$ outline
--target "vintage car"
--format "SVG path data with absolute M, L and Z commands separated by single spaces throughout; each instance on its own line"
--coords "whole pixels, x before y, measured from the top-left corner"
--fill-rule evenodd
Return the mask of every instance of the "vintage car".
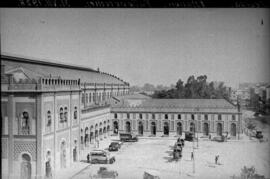
M 109 151 L 117 151 L 121 148 L 121 144 L 118 142 L 111 142 L 111 144 L 109 146 Z
M 100 167 L 99 170 L 98 170 L 96 175 L 92 176 L 89 177 L 94 178 L 96 179 L 99 178 L 109 178 L 113 179 L 117 178 L 118 174 L 117 171 L 109 170 L 105 167 Z
M 103 163 L 104 164 L 111 164 L 115 162 L 115 158 L 114 156 L 110 157 L 110 153 L 106 151 L 102 150 L 94 150 L 90 152 L 90 163 L 93 164 Z
M 263 138 L 262 131 L 257 130 L 256 133 L 256 138 L 258 139 L 262 139 Z
M 146 170 L 148 171 L 144 171 L 143 179 L 160 179 L 159 175 L 161 174 L 157 171 L 155 170 Z
M 181 158 L 182 156 L 182 147 L 180 146 L 175 146 L 173 150 L 173 159 L 176 159 L 177 160 Z
M 185 140 L 188 141 L 193 141 L 194 139 L 194 133 L 192 132 L 185 132 Z
M 129 133 L 120 133 L 119 136 L 120 136 L 120 140 L 124 142 L 137 142 L 138 140 L 137 136 L 135 134 Z
M 216 136 L 211 139 L 212 141 L 223 142 L 225 141 L 225 136 L 221 135 L 223 136 Z

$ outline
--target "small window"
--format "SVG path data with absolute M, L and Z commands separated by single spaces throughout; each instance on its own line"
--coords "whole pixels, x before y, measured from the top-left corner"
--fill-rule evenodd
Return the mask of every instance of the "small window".
M 131 114 L 127 113 L 127 119 L 130 119 L 130 115 Z
M 235 115 L 232 115 L 232 120 L 235 120 Z
M 114 118 L 117 119 L 117 113 L 114 113 Z
M 155 114 L 152 114 L 152 119 L 155 119 Z
M 165 119 L 168 119 L 168 114 L 165 114 Z
M 208 115 L 206 113 L 204 116 L 205 121 L 206 120 L 208 120 Z
M 67 122 L 68 116 L 68 108 L 66 106 L 64 109 L 64 122 Z
M 191 119 L 194 120 L 195 119 L 194 114 L 191 114 Z
M 49 111 L 47 111 L 47 127 L 50 127 L 52 122 L 51 119 L 51 112 Z
M 74 120 L 77 120 L 77 107 L 75 105 L 74 110 Z
M 171 114 L 171 119 L 174 119 L 174 114 Z
M 222 120 L 222 117 L 220 113 L 218 116 L 218 120 Z
M 178 114 L 178 119 L 181 119 L 181 114 Z
M 139 118 L 142 119 L 142 114 L 139 114 Z
M 63 108 L 61 106 L 59 114 L 60 112 L 59 116 L 60 114 L 60 121 L 61 123 L 64 122 L 64 117 Z

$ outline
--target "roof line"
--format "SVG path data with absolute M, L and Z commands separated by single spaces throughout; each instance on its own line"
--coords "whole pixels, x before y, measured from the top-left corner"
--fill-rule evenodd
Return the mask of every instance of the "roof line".
M 35 64 L 51 66 L 55 66 L 63 68 L 63 67 L 65 68 L 81 70 L 85 71 L 94 72 L 98 73 L 99 72 L 90 68 L 79 66 L 72 65 L 70 64 L 66 64 L 58 62 L 47 61 L 41 60 L 34 60 L 27 58 L 18 57 L 6 55 L 1 55 L 1 59 L 9 61 L 14 61 Z

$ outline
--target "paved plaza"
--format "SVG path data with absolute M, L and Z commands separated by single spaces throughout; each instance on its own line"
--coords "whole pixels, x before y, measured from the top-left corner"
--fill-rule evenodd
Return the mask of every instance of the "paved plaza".
M 89 178 L 89 176 L 94 175 L 101 166 L 106 166 L 108 169 L 118 171 L 118 179 L 135 178 L 133 179 L 143 178 L 144 171 L 149 170 L 154 170 L 158 171 L 160 178 L 228 178 L 231 176 L 235 175 L 239 176 L 242 166 L 255 166 L 257 172 L 268 178 L 270 176 L 269 167 L 270 169 L 269 152 L 270 146 L 269 141 L 261 142 L 255 139 L 250 139 L 244 136 L 239 142 L 238 140 L 221 143 L 200 139 L 197 149 L 197 142 L 194 143 L 195 149 L 195 173 L 193 173 L 193 162 L 191 159 L 192 146 L 193 146 L 192 142 L 185 142 L 185 146 L 183 152 L 183 158 L 179 161 L 172 160 L 172 148 L 177 138 L 141 138 L 137 143 L 124 143 L 120 151 L 110 153 L 116 157 L 116 163 L 106 165 L 100 164 L 90 165 L 73 177 L 77 179 L 85 178 Z M 215 164 L 215 154 L 220 156 L 218 165 Z

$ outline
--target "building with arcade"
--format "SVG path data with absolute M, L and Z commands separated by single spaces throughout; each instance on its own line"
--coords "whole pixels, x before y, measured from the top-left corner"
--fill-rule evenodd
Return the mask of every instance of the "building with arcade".
M 86 158 L 86 151 L 89 151 L 98 141 L 110 136 L 111 126 L 109 99 L 113 96 L 122 96 L 129 93 L 129 84 L 114 75 L 98 71 L 85 67 L 34 59 L 17 57 L 5 55 L 1 55 L 1 110 L 2 132 L 1 142 L 2 162 L 2 178 L 45 178 L 57 178 L 56 173 L 62 170 L 67 169 L 80 160 Z
M 137 94 L 133 95 L 129 95 L 122 97 L 114 97 L 115 101 L 111 110 L 111 117 L 113 125 L 113 131 L 115 134 L 119 132 L 130 132 L 138 134 L 140 136 L 179 136 L 188 131 L 193 132 L 195 131 L 199 137 L 209 137 L 209 135 L 214 136 L 229 135 L 231 139 L 237 139 L 239 134 L 242 133 L 242 113 L 237 107 L 224 99 L 152 99 L 143 95 Z

